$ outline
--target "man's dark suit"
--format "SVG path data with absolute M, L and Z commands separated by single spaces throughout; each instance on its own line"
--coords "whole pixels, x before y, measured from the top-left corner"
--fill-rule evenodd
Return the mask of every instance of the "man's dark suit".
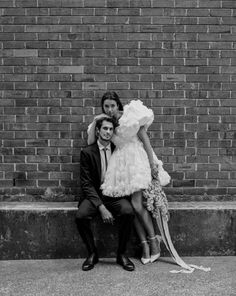
M 83 193 L 83 201 L 79 204 L 76 216 L 77 226 L 80 234 L 87 248 L 89 255 L 97 252 L 90 224 L 91 219 L 99 212 L 98 207 L 103 204 L 117 219 L 119 222 L 119 241 L 117 254 L 125 254 L 127 242 L 130 236 L 134 214 L 133 209 L 128 199 L 122 198 L 114 198 L 103 196 L 101 189 L 100 191 L 101 181 L 101 165 L 100 152 L 97 143 L 88 146 L 81 151 L 80 164 L 80 176 L 81 186 Z M 112 152 L 115 147 L 111 144 Z

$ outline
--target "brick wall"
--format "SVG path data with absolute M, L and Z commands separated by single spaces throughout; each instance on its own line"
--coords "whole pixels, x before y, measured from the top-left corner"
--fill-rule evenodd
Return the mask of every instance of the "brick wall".
M 235 161 L 236 125 L 236 53 L 235 49 L 236 17 L 236 0 L 75 0 L 0 0 L 0 7 L 0 153 L 0 192 L 2 201 L 12 195 L 42 197 L 46 199 L 59 199 L 68 194 L 65 198 L 72 200 L 79 190 L 79 156 L 81 147 L 86 143 L 86 127 L 95 114 L 101 113 L 99 103 L 102 94 L 107 90 L 116 90 L 124 103 L 131 99 L 139 98 L 154 110 L 155 120 L 150 130 L 151 141 L 159 158 L 163 160 L 173 179 L 172 184 L 165 190 L 173 199 L 195 196 L 202 196 L 206 199 L 210 196 L 230 197 L 236 194 L 236 165 Z

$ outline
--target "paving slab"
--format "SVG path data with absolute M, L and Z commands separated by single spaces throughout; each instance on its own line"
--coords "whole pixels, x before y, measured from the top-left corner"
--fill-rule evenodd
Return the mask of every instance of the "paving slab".
M 163 257 L 153 264 L 142 265 L 138 259 L 131 258 L 135 264 L 136 268 L 134 272 L 127 272 L 117 265 L 114 258 L 107 258 L 101 259 L 94 269 L 88 272 L 81 271 L 81 265 L 84 259 L 31 260 L 22 260 L 0 261 L 0 296 L 32 296 L 36 295 L 43 296 L 49 296 L 53 295 L 58 296 L 114 296 L 182 296 L 236 296 L 236 256 L 219 256 L 217 257 L 183 257 L 186 263 L 200 265 L 211 268 L 211 271 L 207 272 L 196 270 L 192 274 L 174 273 L 169 272 L 174 269 L 180 269 L 175 265 L 170 257 Z

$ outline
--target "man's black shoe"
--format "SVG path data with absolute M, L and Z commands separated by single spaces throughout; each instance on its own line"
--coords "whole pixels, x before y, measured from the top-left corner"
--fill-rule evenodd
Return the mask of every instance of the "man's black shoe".
M 84 261 L 84 262 L 82 266 L 82 270 L 84 271 L 88 271 L 94 268 L 94 265 L 98 263 L 99 259 L 98 261 L 98 257 L 97 254 L 93 253 Z
M 129 258 L 124 255 L 118 255 L 117 258 L 116 263 L 117 261 L 117 264 L 121 265 L 123 268 L 124 269 L 128 271 L 133 271 L 135 268 L 134 264 L 133 264 Z

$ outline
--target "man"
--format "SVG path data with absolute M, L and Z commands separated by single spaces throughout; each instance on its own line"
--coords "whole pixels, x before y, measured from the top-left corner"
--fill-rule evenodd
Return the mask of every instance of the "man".
M 134 214 L 131 204 L 126 198 L 114 198 L 103 196 L 100 187 L 104 179 L 107 163 L 114 148 L 114 146 L 110 141 L 114 131 L 114 123 L 112 119 L 107 117 L 97 120 L 96 127 L 97 142 L 88 146 L 81 151 L 80 166 L 80 174 L 81 186 L 84 197 L 78 208 L 76 219 L 78 230 L 82 239 L 86 246 L 89 255 L 82 265 L 82 270 L 86 271 L 91 270 L 98 261 L 98 255 L 90 225 L 91 219 L 99 212 L 104 223 L 109 223 L 113 224 L 114 216 L 119 223 L 119 239 L 116 262 L 128 271 L 134 271 L 134 265 L 126 255 L 125 255 L 127 242 L 130 236 L 130 235 Z

